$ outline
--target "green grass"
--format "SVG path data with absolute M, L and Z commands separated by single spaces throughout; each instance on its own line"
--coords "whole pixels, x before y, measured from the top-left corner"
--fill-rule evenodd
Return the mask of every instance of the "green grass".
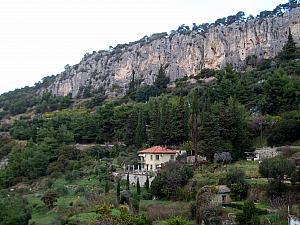
M 91 224 L 91 223 L 96 221 L 97 219 L 97 214 L 94 212 L 88 212 L 86 213 L 81 213 L 73 216 L 69 218 L 69 220 L 72 224 L 72 222 L 77 224 L 83 224 L 83 225 L 87 224 Z
M 265 184 L 265 180 L 260 180 L 259 167 L 259 163 L 256 161 L 250 161 L 242 160 L 244 161 L 239 161 L 232 164 L 222 165 L 214 164 L 204 165 L 195 172 L 194 179 L 198 181 L 200 183 L 206 185 L 213 185 L 218 184 L 218 183 L 220 179 L 225 177 L 227 172 L 230 168 L 237 168 L 243 170 L 245 173 L 247 181 L 251 184 L 256 184 L 254 183 L 261 184 Z

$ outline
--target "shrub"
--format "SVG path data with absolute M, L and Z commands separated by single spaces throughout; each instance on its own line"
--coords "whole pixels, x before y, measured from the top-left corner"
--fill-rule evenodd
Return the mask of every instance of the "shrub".
M 224 180 L 220 181 L 220 183 L 225 184 L 230 186 L 232 184 L 244 184 L 245 182 L 245 174 L 243 170 L 236 168 L 230 168 L 225 177 Z
M 231 190 L 230 194 L 231 198 L 236 201 L 239 201 L 246 198 L 247 196 L 247 192 L 248 188 L 245 184 L 241 184 L 237 183 L 238 184 L 231 184 L 230 187 L 230 192 Z
M 246 201 L 248 202 L 245 202 L 242 208 L 242 212 L 238 214 L 237 215 L 237 219 L 239 223 L 239 224 L 248 225 L 259 225 L 259 219 L 257 214 L 257 210 L 255 207 L 254 203 L 250 201 Z

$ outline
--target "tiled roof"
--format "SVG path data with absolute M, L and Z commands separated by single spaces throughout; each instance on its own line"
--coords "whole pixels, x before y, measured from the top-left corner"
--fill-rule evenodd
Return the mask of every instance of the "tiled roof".
M 175 156 L 176 152 L 176 151 L 169 149 L 159 146 L 156 146 L 146 149 L 143 150 L 138 152 L 140 154 L 150 153 L 151 154 L 174 154 Z

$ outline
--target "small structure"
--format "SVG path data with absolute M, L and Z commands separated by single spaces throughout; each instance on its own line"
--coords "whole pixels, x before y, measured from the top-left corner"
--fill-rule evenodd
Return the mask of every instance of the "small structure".
M 231 202 L 230 193 L 230 189 L 225 185 L 218 185 L 217 187 L 216 185 L 217 193 L 216 191 L 216 196 L 214 200 L 216 202 L 221 205 L 228 204 Z
M 141 168 L 142 171 L 155 171 L 159 170 L 164 163 L 175 160 L 177 156 L 184 153 L 186 151 L 173 150 L 169 149 L 159 146 L 156 146 L 137 152 L 140 160 Z
M 253 160 L 256 161 L 262 161 L 263 159 L 272 158 L 281 155 L 281 150 L 280 152 L 279 148 L 263 147 L 264 148 L 259 148 L 257 149 L 253 152 L 245 152 L 246 156 L 246 159 L 249 161 Z
M 292 215 L 289 215 L 288 220 L 288 225 L 300 225 L 300 218 Z

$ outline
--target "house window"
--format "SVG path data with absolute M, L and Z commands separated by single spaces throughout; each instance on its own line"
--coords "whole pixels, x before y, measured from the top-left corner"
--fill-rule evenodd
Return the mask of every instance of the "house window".
M 150 170 L 154 169 L 153 168 L 151 164 L 150 166 Z
M 172 160 L 174 160 L 174 155 L 171 155 L 170 158 Z
M 153 155 L 150 155 L 150 159 L 153 160 Z
M 156 160 L 159 160 L 159 155 L 156 155 Z

